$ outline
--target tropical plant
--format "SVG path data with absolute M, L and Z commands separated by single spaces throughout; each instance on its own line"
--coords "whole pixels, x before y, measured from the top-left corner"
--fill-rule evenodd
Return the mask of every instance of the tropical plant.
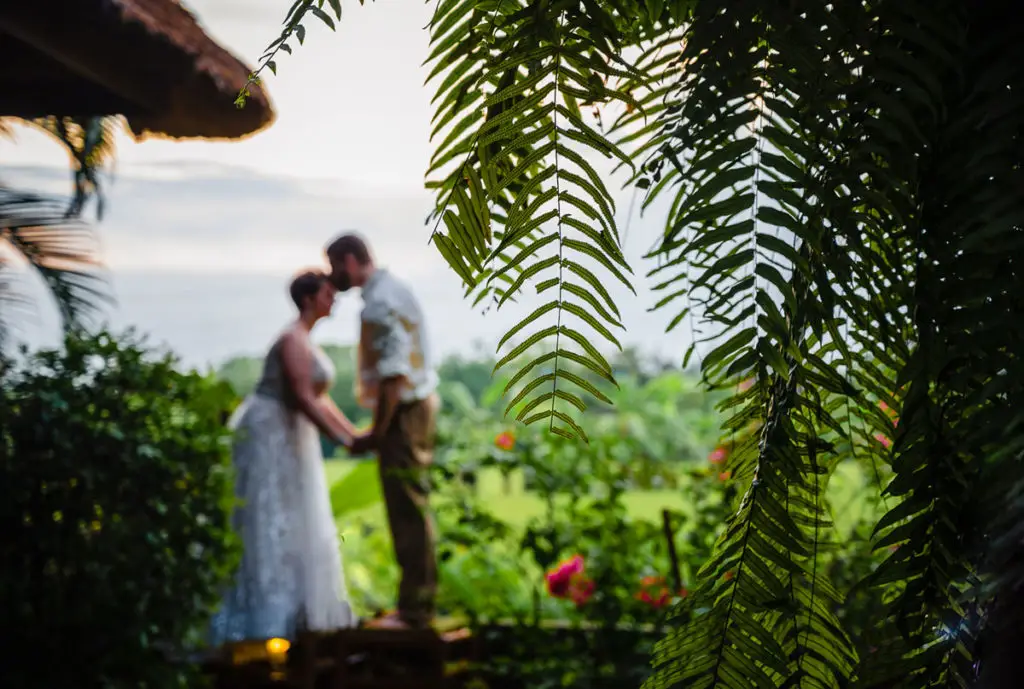
M 95 198 L 97 219 L 102 219 L 105 207 L 105 199 L 101 172 L 114 161 L 116 152 L 115 145 L 116 135 L 123 122 L 119 116 L 91 117 L 56 117 L 52 116 L 30 121 L 30 124 L 49 134 L 65 147 L 71 162 L 74 186 L 71 202 L 66 212 L 69 217 L 77 217 L 81 215 L 88 201 Z
M 5 623 L 17 629 L 18 642 L 33 653 L 8 653 L 0 670 L 2 686 L 178 687 L 195 685 L 195 669 L 179 661 L 185 650 L 205 638 L 206 624 L 232 574 L 239 550 L 229 519 L 235 503 L 229 435 L 221 416 L 234 398 L 225 384 L 194 372 L 182 373 L 173 357 L 159 357 L 130 335 L 67 336 L 60 350 L 39 351 L 19 362 L 0 362 L 0 523 L 5 535 L 0 551 L 5 565 L 0 578 L 0 610 Z
M 7 334 L 35 307 L 19 283 L 18 264 L 26 265 L 42 278 L 57 306 L 65 328 L 73 329 L 88 323 L 89 318 L 109 298 L 101 272 L 97 245 L 91 226 L 81 218 L 90 199 L 95 199 L 97 218 L 102 219 L 104 204 L 101 171 L 114 157 L 113 145 L 118 119 L 113 117 L 50 117 L 26 122 L 47 132 L 65 147 L 71 160 L 73 176 L 73 191 L 70 201 L 0 186 L 0 348 Z M 11 135 L 11 125 L 19 121 L 9 118 L 0 122 L 0 134 Z
M 103 279 L 98 270 L 98 254 L 93 227 L 76 217 L 68 217 L 65 200 L 0 187 L 0 349 L 7 335 L 25 316 L 32 313 L 35 305 L 23 289 L 15 263 L 25 263 L 41 277 L 54 298 L 65 326 L 70 329 L 84 324 L 106 296 Z
M 511 404 L 521 421 L 545 420 L 557 433 L 584 436 L 575 419 L 585 394 L 604 401 L 608 395 L 566 366 L 579 366 L 610 382 L 612 370 L 590 337 L 614 342 L 619 314 L 604 284 L 631 281 L 619 243 L 611 194 L 591 160 L 610 157 L 627 169 L 631 186 L 645 190 L 644 207 L 667 200 L 668 212 L 651 274 L 675 325 L 690 321 L 706 384 L 728 392 L 725 432 L 736 435 L 728 468 L 744 488 L 727 528 L 684 607 L 691 614 L 658 647 L 650 686 L 738 687 L 943 686 L 1014 686 L 1008 657 L 1015 613 L 1021 614 L 1019 532 L 1024 512 L 1020 411 L 1024 385 L 1021 260 L 1024 216 L 1024 26 L 1010 4 L 988 0 L 840 0 L 836 2 L 569 0 L 440 0 L 430 25 L 438 146 L 428 174 L 438 197 L 434 243 L 476 299 L 504 305 L 531 285 L 548 300 L 509 332 L 525 346 L 551 341 L 550 352 L 525 364 L 510 380 Z M 863 585 L 876 587 L 885 603 L 875 622 L 885 648 L 869 658 L 834 612 L 842 597 L 822 560 L 833 530 L 824 490 L 836 466 L 851 458 L 882 468 L 888 511 L 872 529 L 877 549 L 896 546 Z M 585 112 L 590 103 L 613 125 L 604 131 Z M 878 402 L 900 414 L 897 429 Z M 873 437 L 894 432 L 890 446 Z

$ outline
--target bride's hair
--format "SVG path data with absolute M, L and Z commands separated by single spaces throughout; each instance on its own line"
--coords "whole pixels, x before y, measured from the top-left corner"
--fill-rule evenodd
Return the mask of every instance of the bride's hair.
M 296 307 L 301 311 L 304 303 L 306 299 L 317 294 L 328 277 L 323 271 L 315 270 L 310 270 L 299 273 L 291 282 L 289 288 L 289 294 Z

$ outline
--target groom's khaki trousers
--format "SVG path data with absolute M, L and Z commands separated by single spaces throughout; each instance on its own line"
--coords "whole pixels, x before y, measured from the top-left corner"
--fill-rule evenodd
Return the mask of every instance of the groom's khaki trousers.
M 398 595 L 398 614 L 405 622 L 416 626 L 428 623 L 434 614 L 434 603 L 437 587 L 437 567 L 435 553 L 435 530 L 429 510 L 429 468 L 433 460 L 438 400 L 435 395 L 425 400 L 400 404 L 379 447 L 381 483 L 397 562 L 402 572 Z

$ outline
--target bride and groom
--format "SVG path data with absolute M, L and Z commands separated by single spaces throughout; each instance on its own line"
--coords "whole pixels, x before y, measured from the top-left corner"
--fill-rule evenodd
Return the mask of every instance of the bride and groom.
M 337 534 L 323 464 L 320 434 L 356 455 L 377 453 L 382 488 L 396 556 L 401 572 L 397 612 L 375 621 L 377 627 L 420 627 L 430 622 L 437 582 L 433 527 L 428 512 L 428 471 L 433 455 L 437 377 L 432 361 L 421 308 L 409 286 L 375 265 L 365 241 L 352 233 L 331 241 L 326 250 L 330 272 L 308 271 L 296 276 L 289 287 L 298 315 L 269 349 L 259 383 L 231 420 L 237 433 L 232 454 L 240 503 L 232 522 L 242 541 L 243 551 L 239 571 L 212 624 L 212 643 L 275 638 L 293 638 L 300 630 L 323 631 L 355 626 L 357 622 L 348 601 Z M 363 302 L 358 349 L 357 396 L 361 405 L 374 411 L 371 429 L 359 432 L 327 394 L 335 373 L 329 358 L 309 339 L 312 328 L 331 313 L 337 293 L 359 287 Z

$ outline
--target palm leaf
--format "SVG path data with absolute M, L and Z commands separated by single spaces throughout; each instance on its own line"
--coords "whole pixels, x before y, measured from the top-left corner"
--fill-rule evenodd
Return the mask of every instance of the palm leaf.
M 100 304 L 109 299 L 101 273 L 97 246 L 92 228 L 81 220 L 67 217 L 66 208 L 60 200 L 0 187 L 0 250 L 6 249 L 7 258 L 0 262 L 0 271 L 6 275 L 0 286 L 0 304 L 3 316 L 0 320 L 0 332 L 16 325 L 18 309 L 26 306 L 26 295 L 17 288 L 15 263 L 22 261 L 41 276 L 55 300 L 66 328 L 84 327 L 96 313 Z

